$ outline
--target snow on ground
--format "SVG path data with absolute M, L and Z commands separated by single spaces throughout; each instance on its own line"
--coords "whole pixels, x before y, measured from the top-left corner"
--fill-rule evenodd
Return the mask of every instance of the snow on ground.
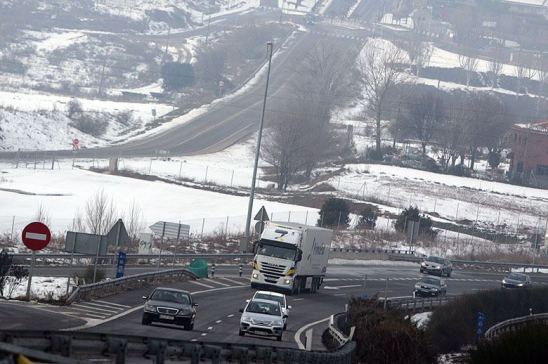
M 422 312 L 411 316 L 411 321 L 416 324 L 417 328 L 424 328 L 427 326 L 431 316 L 432 312 Z
M 203 225 L 205 234 L 220 231 L 232 233 L 244 231 L 248 198 L 199 190 L 162 182 L 154 182 L 101 174 L 79 169 L 64 169 L 48 170 L 18 169 L 3 167 L 1 171 L 0 192 L 0 231 L 9 233 L 12 228 L 12 220 L 15 215 L 15 230 L 18 231 L 35 216 L 40 205 L 47 211 L 53 232 L 62 232 L 71 227 L 74 217 L 84 212 L 86 202 L 101 190 L 110 198 L 120 214 L 125 214 L 134 202 L 142 210 L 144 226 L 148 226 L 157 221 L 167 221 L 187 223 L 191 226 L 191 233 L 200 234 Z M 316 221 L 318 217 L 317 210 L 299 206 L 266 201 L 259 198 L 254 203 L 254 211 L 264 205 L 274 220 L 285 221 Z M 23 192 L 8 191 L 5 189 L 15 189 Z
M 73 98 L 57 95 L 0 91 L 0 112 L 3 116 L 4 121 L 2 132 L 4 139 L 2 145 L 4 149 L 11 150 L 24 149 L 28 150 L 47 149 L 69 149 L 71 141 L 75 136 L 81 140 L 81 145 L 88 147 L 102 145 L 109 141 L 114 141 L 126 137 L 120 134 L 123 130 L 124 126 L 111 122 L 105 134 L 99 138 L 95 138 L 70 126 L 71 121 L 67 116 L 68 104 Z M 153 120 L 152 110 L 156 109 L 157 118 L 172 110 L 172 106 L 166 104 L 150 103 L 118 102 L 83 98 L 77 98 L 85 112 L 104 115 L 107 119 L 116 114 L 130 112 L 133 118 L 131 125 L 125 126 L 133 129 L 132 134 L 136 134 L 144 128 L 145 123 Z
M 44 277 L 36 276 L 32 277 L 31 288 L 31 300 L 44 299 L 52 299 L 57 300 L 66 295 L 67 289 L 67 278 L 51 277 Z M 12 292 L 11 298 L 25 297 L 28 284 L 28 280 L 24 279 Z M 6 298 L 9 292 L 10 284 L 4 287 L 3 293 Z M 69 292 L 74 286 L 72 281 L 69 288 Z
M 41 40 L 33 42 L 36 48 L 39 53 L 44 54 L 49 53 L 58 49 L 65 48 L 76 43 L 82 43 L 88 41 L 87 36 L 83 32 L 77 31 L 71 31 L 59 33 L 48 32 L 26 31 L 25 33 Z
M 357 198 L 372 198 L 384 205 L 400 208 L 416 205 L 423 211 L 437 214 L 442 218 L 451 221 L 466 219 L 481 225 L 493 226 L 507 224 L 507 231 L 514 232 L 526 227 L 533 231 L 541 231 L 546 220 L 545 213 L 548 209 L 548 191 L 481 180 L 435 173 L 400 167 L 370 164 L 353 164 L 345 166 L 347 171 L 340 176 L 332 177 L 328 182 L 337 189 Z

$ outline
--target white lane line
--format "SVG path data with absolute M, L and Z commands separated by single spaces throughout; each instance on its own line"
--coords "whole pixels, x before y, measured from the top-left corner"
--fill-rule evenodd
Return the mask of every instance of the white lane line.
M 206 278 L 204 280 L 213 284 L 216 284 L 226 287 L 230 286 L 228 284 L 224 283 L 214 280 Z
M 116 303 L 109 302 L 107 301 L 97 300 L 93 300 L 90 302 L 95 302 L 105 304 L 112 305 L 110 306 L 115 306 L 123 308 L 131 308 L 132 306 L 125 305 Z
M 190 281 L 188 282 L 193 283 L 207 288 L 214 289 L 215 287 L 213 286 L 198 282 L 193 280 L 194 281 Z
M 234 314 L 230 314 L 226 317 L 230 318 L 234 317 Z
M 102 304 L 96 303 L 92 301 L 90 302 L 81 303 L 81 304 L 85 304 L 86 306 L 90 306 L 102 308 L 106 308 L 112 310 L 116 310 L 113 312 L 118 312 L 124 310 L 124 308 L 112 306 L 104 304 Z
M 190 342 L 195 342 L 199 340 L 195 338 L 190 340 L 192 341 Z
M 141 305 L 134 307 L 115 315 L 99 321 L 88 322 L 85 324 L 80 326 L 69 328 L 59 330 L 64 331 L 79 330 L 96 327 L 97 326 L 120 318 L 142 309 L 143 309 L 144 305 Z M 246 286 L 240 285 L 242 286 L 236 286 L 215 288 L 199 291 L 193 292 L 189 292 L 193 295 L 198 295 L 204 293 L 233 289 L 243 288 L 247 288 L 249 286 L 245 285 Z M 53 311 L 47 310 L 51 313 Z M 188 282 L 193 282 L 192 280 Z
M 89 306 L 85 304 L 72 304 L 71 306 L 74 308 L 80 308 L 85 310 L 89 310 L 90 312 L 101 313 L 105 313 L 112 314 L 117 313 L 120 311 L 118 310 L 108 310 L 103 308 L 99 308 L 91 306 Z
M 201 336 L 206 336 L 208 334 L 206 333 L 202 333 Z
M 296 298 L 292 300 L 293 302 L 298 301 L 304 300 L 304 298 Z
M 207 328 L 207 330 L 211 330 L 214 328 L 211 326 Z
M 80 315 L 80 316 L 77 317 L 81 317 L 81 315 L 88 316 L 92 316 L 90 317 L 105 319 L 109 317 L 109 315 L 107 314 L 102 314 L 98 312 L 95 312 L 95 313 L 82 309 L 76 308 L 72 308 L 73 311 L 78 311 L 76 312 L 72 312 L 71 316 L 72 315 Z
M 295 334 L 294 339 L 298 346 L 300 350 L 305 350 L 305 347 L 300 338 L 301 334 L 310 327 L 321 323 L 327 321 L 329 321 L 330 317 L 328 317 L 321 320 L 316 321 L 303 326 L 304 327 L 299 328 Z
M 240 285 L 244 282 L 240 282 L 226 277 L 219 277 L 219 278 L 232 283 Z
M 218 324 L 222 322 L 222 320 L 217 320 L 216 323 Z

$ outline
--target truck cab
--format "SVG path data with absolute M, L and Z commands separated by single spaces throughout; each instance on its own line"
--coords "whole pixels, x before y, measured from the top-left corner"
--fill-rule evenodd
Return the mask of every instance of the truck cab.
M 314 292 L 321 286 L 326 272 L 328 256 L 332 235 L 332 230 L 292 223 L 266 222 L 264 229 L 259 240 L 254 243 L 255 254 L 251 279 L 251 288 L 257 288 L 264 287 L 270 289 L 276 289 L 290 293 L 296 293 L 306 290 Z

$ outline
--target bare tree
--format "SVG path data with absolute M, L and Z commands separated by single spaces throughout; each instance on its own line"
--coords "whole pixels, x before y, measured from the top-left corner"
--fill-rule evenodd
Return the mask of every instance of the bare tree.
M 432 55 L 433 49 L 431 45 L 427 42 L 424 42 L 417 38 L 419 36 L 415 36 L 413 40 L 409 42 L 409 47 L 408 52 L 411 63 L 415 65 L 416 69 L 416 76 L 419 77 L 420 71 L 423 68 L 429 63 Z
M 42 204 L 40 204 L 38 209 L 34 217 L 34 220 L 37 221 L 44 223 L 46 225 L 51 225 L 50 223 L 50 219 L 49 214 L 48 214 L 46 209 L 44 208 Z
M 133 201 L 127 212 L 126 216 L 124 220 L 126 221 L 126 226 L 128 234 L 133 241 L 137 241 L 139 233 L 143 230 L 143 214 L 139 206 Z
M 114 223 L 116 214 L 116 210 L 112 200 L 111 201 L 102 189 L 88 200 L 85 209 L 84 221 L 88 231 L 93 234 L 103 234 L 107 233 Z
M 516 64 L 515 71 L 515 75 L 517 79 L 517 93 L 522 93 L 527 93 L 527 84 L 525 84 L 536 76 L 537 70 L 533 67 L 537 66 L 532 58 L 531 54 L 527 54 L 520 51 L 515 58 Z
M 433 91 L 428 91 L 420 94 L 414 94 L 408 99 L 406 107 L 407 112 L 402 116 L 403 125 L 403 129 L 409 132 L 421 142 L 423 154 L 426 154 L 426 147 L 433 137 L 436 130 L 442 122 L 444 117 L 443 105 L 443 101 L 440 96 Z
M 503 66 L 503 64 L 501 61 L 500 48 L 496 47 L 490 59 L 489 58 L 488 68 L 491 78 L 491 87 L 492 89 L 496 87 L 498 82 L 499 75 L 501 74 Z
M 478 64 L 478 59 L 477 59 L 460 54 L 458 58 L 459 58 L 459 62 L 460 66 L 464 69 L 466 77 L 466 86 L 469 86 L 471 80 L 472 74 L 476 72 Z
M 464 163 L 466 137 L 464 131 L 463 121 L 466 113 L 466 105 L 468 102 L 468 95 L 455 95 L 455 100 L 444 107 L 445 114 L 442 125 L 436 129 L 434 138 L 441 147 L 442 154 L 441 159 L 441 163 L 445 170 L 456 165 L 457 158 L 460 158 L 460 165 Z
M 401 50 L 396 47 L 379 47 L 369 42 L 362 51 L 358 63 L 358 67 L 360 74 L 364 97 L 364 101 L 368 110 L 374 113 L 376 125 L 376 152 L 379 157 L 381 154 L 381 125 L 382 115 L 387 99 L 388 92 L 406 79 L 405 74 L 398 69 L 398 66 L 405 62 L 405 58 Z

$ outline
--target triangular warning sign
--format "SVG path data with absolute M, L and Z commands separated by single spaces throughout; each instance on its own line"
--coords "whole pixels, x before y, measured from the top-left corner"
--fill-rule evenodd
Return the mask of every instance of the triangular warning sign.
M 268 213 L 267 212 L 264 206 L 261 207 L 261 208 L 256 215 L 255 214 L 254 220 L 259 221 L 269 221 Z

